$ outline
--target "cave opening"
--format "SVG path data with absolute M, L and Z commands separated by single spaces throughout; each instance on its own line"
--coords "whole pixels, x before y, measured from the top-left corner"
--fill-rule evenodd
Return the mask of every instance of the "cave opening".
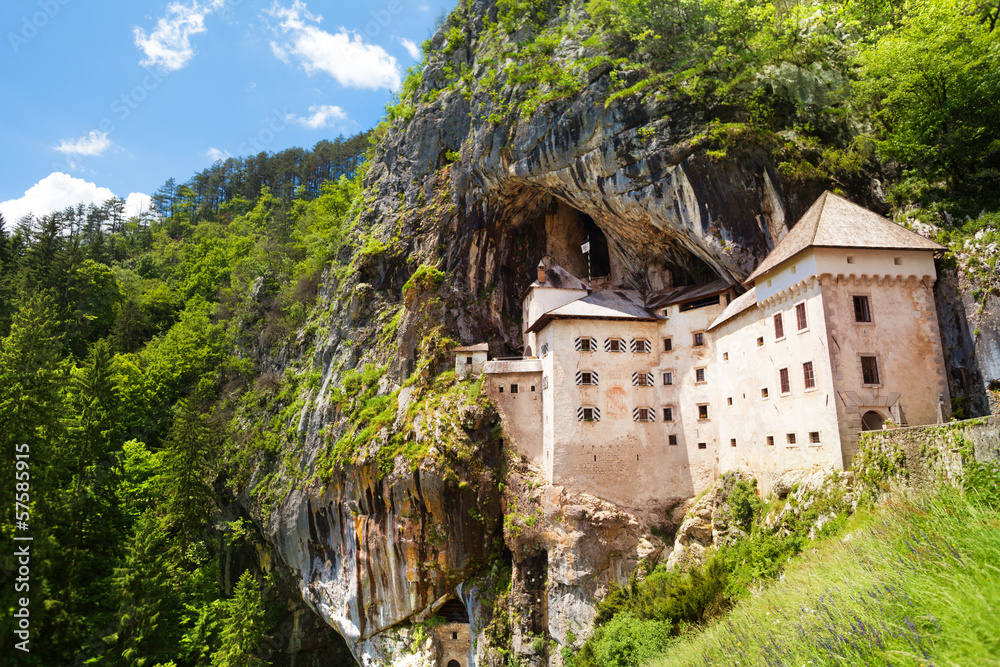
M 453 598 L 449 600 L 438 610 L 437 615 L 442 617 L 450 623 L 458 623 L 469 624 L 470 621 L 467 609 L 462 600 L 458 598 Z
M 553 264 L 561 266 L 575 276 L 582 279 L 593 278 L 606 278 L 612 276 L 612 264 L 608 240 L 604 232 L 591 216 L 557 199 L 551 199 L 545 215 L 545 255 L 548 259 L 546 265 Z M 585 244 L 589 244 L 589 252 L 584 252 Z

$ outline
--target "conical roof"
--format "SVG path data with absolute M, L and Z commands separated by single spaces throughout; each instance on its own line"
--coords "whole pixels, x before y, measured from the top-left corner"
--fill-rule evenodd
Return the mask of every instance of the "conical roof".
M 748 278 L 745 282 L 750 283 L 763 274 L 809 247 L 871 248 L 911 250 L 943 250 L 943 246 L 903 227 L 888 219 L 831 192 L 826 190 L 816 201 Z

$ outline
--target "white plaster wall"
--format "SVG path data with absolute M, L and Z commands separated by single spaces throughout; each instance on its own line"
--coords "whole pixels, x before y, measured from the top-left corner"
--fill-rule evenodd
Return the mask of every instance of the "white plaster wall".
M 526 335 L 528 329 L 544 314 L 561 306 L 589 295 L 586 290 L 546 287 L 531 287 L 523 299 L 522 330 Z M 533 348 L 535 355 L 539 352 Z M 527 345 L 527 335 L 525 341 Z
M 893 250 L 871 249 L 817 248 L 813 251 L 815 255 L 815 275 L 819 276 L 825 274 L 851 276 L 873 275 L 905 277 L 912 275 L 922 278 L 926 276 L 936 280 L 936 272 L 932 251 L 924 250 Z M 853 258 L 853 263 L 848 263 L 847 257 Z M 894 264 L 897 257 L 902 264 Z
M 518 361 L 489 361 L 485 366 L 485 387 L 487 394 L 497 407 L 500 414 L 505 434 L 519 452 L 541 469 L 545 464 L 543 445 L 543 395 L 541 362 L 537 360 Z M 511 393 L 511 384 L 518 384 L 518 394 Z
M 479 351 L 475 352 L 455 352 L 455 371 L 457 379 L 463 379 L 469 375 L 478 376 L 483 370 L 483 366 L 486 362 L 488 358 L 488 352 L 484 351 Z M 468 357 L 472 357 L 472 364 L 465 363 Z
M 755 279 L 755 285 L 758 302 L 762 302 L 804 280 L 817 275 L 817 258 L 815 254 L 815 249 L 810 248 L 801 252 L 777 266 L 765 275 Z
M 720 472 L 737 469 L 747 471 L 758 479 L 766 492 L 784 471 L 823 468 L 841 469 L 842 459 L 834 380 L 830 365 L 825 315 L 820 287 L 815 279 L 764 308 L 751 308 L 713 330 L 716 362 L 723 378 L 719 385 L 719 450 Z M 802 366 L 807 361 L 813 361 L 816 389 L 806 390 Z M 806 303 L 808 326 L 803 332 L 798 330 L 795 308 L 798 303 Z M 780 393 L 780 368 L 789 368 L 790 393 Z M 776 313 L 782 313 L 785 337 L 776 339 L 773 318 Z M 809 433 L 820 432 L 820 444 L 810 444 Z M 796 444 L 787 444 L 787 433 L 796 433 Z M 767 445 L 767 435 L 774 436 L 774 446 Z M 768 387 L 768 398 L 762 398 L 762 387 Z M 757 345 L 758 336 L 764 338 L 763 348 Z M 730 445 L 735 437 L 736 447 Z

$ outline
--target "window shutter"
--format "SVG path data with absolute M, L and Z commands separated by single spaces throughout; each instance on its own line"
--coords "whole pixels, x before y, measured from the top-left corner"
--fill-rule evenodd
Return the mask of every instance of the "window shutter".
M 646 381 L 647 386 L 653 386 L 654 382 L 654 376 L 652 372 L 650 372 L 646 374 L 647 382 Z
M 591 377 L 593 386 L 594 385 L 598 385 L 598 373 L 595 371 L 591 371 Z
M 582 338 L 578 336 L 575 340 L 574 347 L 575 345 L 575 351 L 581 351 L 582 349 Z
M 606 352 L 610 352 L 611 346 L 611 339 L 607 338 L 604 343 L 604 348 Z
M 595 407 L 593 408 L 594 420 L 596 421 L 600 421 L 600 413 L 599 408 Z
M 584 419 L 584 408 L 582 407 L 578 407 L 577 413 L 578 419 L 578 421 L 583 421 Z
M 583 372 L 581 371 L 577 371 L 576 374 L 576 384 L 578 385 L 582 385 L 583 383 Z
M 639 373 L 637 372 L 633 372 L 632 375 L 632 385 L 634 386 L 638 386 L 639 382 Z

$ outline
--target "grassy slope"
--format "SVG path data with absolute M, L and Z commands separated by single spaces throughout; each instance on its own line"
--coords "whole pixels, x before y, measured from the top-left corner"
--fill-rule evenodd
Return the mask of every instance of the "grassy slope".
M 740 604 L 710 627 L 682 638 L 653 667 L 693 665 L 1000 665 L 1000 512 L 969 500 L 956 491 L 948 490 L 937 495 L 881 506 L 853 517 L 845 534 L 818 544 L 788 565 L 785 579 Z

